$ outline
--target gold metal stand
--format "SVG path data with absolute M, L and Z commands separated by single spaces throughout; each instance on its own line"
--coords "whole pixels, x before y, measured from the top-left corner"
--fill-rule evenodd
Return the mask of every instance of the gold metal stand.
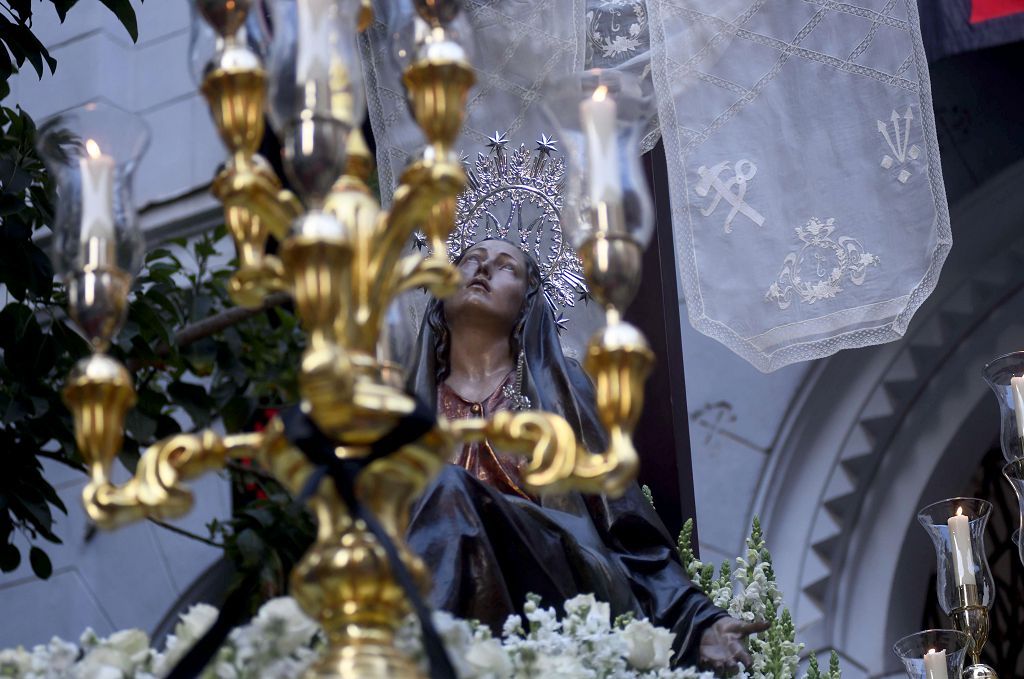
M 350 133 L 346 174 L 334 185 L 321 211 L 304 215 L 293 233 L 288 232 L 302 207 L 255 152 L 262 134 L 266 75 L 256 56 L 233 38 L 249 4 L 236 0 L 202 0 L 200 7 L 225 44 L 201 88 L 231 157 L 212 185 L 238 249 L 239 268 L 230 285 L 235 302 L 256 307 L 270 290 L 289 290 L 309 339 L 300 370 L 301 407 L 325 434 L 345 443 L 334 451 L 339 458 L 358 458 L 415 407 L 376 352 L 385 308 L 403 290 L 421 286 L 442 298 L 455 290 L 461 278 L 446 257 L 445 239 L 453 224 L 454 201 L 467 179 L 452 149 L 474 73 L 453 42 L 445 42 L 441 20 L 430 14 L 437 3 L 418 2 L 418 8 L 435 28 L 436 45 L 422 53 L 405 74 L 412 110 L 430 145 L 404 172 L 390 211 L 382 211 L 366 185 L 373 165 L 359 130 Z M 639 285 L 641 248 L 628 239 L 598 235 L 580 251 L 594 295 L 607 309 L 608 325 L 591 339 L 584 365 L 595 382 L 599 415 L 610 436 L 609 450 L 595 454 L 584 449 L 563 417 L 541 411 L 497 412 L 491 419 L 439 423 L 428 435 L 367 467 L 357 479 L 357 495 L 377 516 L 425 592 L 430 582 L 423 566 L 404 544 L 410 505 L 459 444 L 482 437 L 531 459 L 523 481 L 535 490 L 571 489 L 619 494 L 635 477 L 639 460 L 630 438 L 642 408 L 643 386 L 654 358 L 640 331 L 620 319 Z M 262 433 L 221 437 L 209 432 L 171 437 L 146 449 L 133 479 L 118 487 L 110 482 L 111 465 L 120 447 L 125 414 L 135 401 L 129 374 L 111 358 L 98 354 L 82 362 L 70 378 L 64 397 L 74 416 L 78 444 L 93 476 L 82 498 L 92 519 L 105 528 L 144 518 L 178 516 L 190 510 L 191 496 L 182 484 L 237 457 L 253 457 L 295 494 L 304 488 L 314 466 L 285 439 L 283 423 L 275 418 Z M 325 656 L 309 672 L 310 677 L 418 677 L 418 668 L 395 648 L 395 633 L 410 607 L 392 574 L 383 549 L 361 520 L 353 520 L 330 480 L 324 480 L 309 501 L 319 526 L 315 543 L 291 574 L 292 592 L 302 607 L 322 624 L 328 640 Z M 108 279 L 109 303 L 100 308 L 72 295 L 72 314 L 92 314 L 108 339 L 127 294 Z M 434 256 L 402 255 L 415 229 L 424 228 Z M 270 234 L 283 241 L 280 259 L 264 252 Z
M 994 669 L 980 662 L 981 653 L 988 639 L 990 629 L 989 612 L 988 608 L 981 604 L 978 590 L 976 585 L 961 585 L 958 590 L 961 605 L 955 609 L 951 613 L 956 628 L 965 633 L 971 638 L 972 642 L 969 652 L 972 663 L 964 670 L 963 679 L 999 679 Z

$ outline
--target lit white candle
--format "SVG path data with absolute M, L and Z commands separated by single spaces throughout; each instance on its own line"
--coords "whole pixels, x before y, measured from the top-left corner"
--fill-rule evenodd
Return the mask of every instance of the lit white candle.
M 298 32 L 297 41 L 297 60 L 296 83 L 304 85 L 313 81 L 327 79 L 328 73 L 330 42 L 330 24 L 327 19 L 332 0 L 298 0 L 296 4 Z
M 92 138 L 85 142 L 86 154 L 79 161 L 82 189 L 81 246 L 84 264 L 100 267 L 114 264 L 113 259 L 116 245 L 113 206 L 113 198 L 116 164 L 113 158 L 102 153 L 98 144 Z
M 924 658 L 925 672 L 925 679 L 949 679 L 948 675 L 946 659 L 946 654 L 944 650 L 938 651 L 931 649 L 926 654 Z
M 976 580 L 973 570 L 973 554 L 970 537 L 970 527 L 968 517 L 964 515 L 962 507 L 959 507 L 956 515 L 949 518 L 947 522 L 950 531 L 954 577 L 958 586 L 975 585 Z
M 1011 390 L 1013 394 L 1013 398 L 1016 417 L 1016 424 L 1017 434 L 1019 438 L 1024 438 L 1024 377 L 1016 376 L 1011 378 Z
M 596 88 L 591 98 L 584 100 L 580 105 L 580 118 L 585 135 L 590 184 L 589 193 L 591 204 L 596 207 L 603 203 L 619 205 L 622 196 L 619 153 L 617 143 L 617 107 L 614 101 L 608 97 L 608 88 L 602 85 Z

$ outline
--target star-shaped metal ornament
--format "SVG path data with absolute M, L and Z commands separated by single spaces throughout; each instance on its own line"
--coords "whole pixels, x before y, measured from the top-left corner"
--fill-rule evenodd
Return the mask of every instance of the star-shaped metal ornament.
M 557 153 L 557 140 L 546 134 L 541 134 L 541 138 L 536 141 L 537 145 L 536 150 L 543 155 L 549 155 Z
M 493 135 L 488 138 L 488 146 L 493 152 L 504 151 L 506 146 L 509 142 L 505 132 L 495 131 Z
M 417 251 L 422 251 L 428 247 L 427 238 L 424 232 L 418 230 L 413 233 L 414 245 Z
M 555 318 L 555 323 L 556 329 L 559 335 L 568 330 L 569 319 L 560 311 Z

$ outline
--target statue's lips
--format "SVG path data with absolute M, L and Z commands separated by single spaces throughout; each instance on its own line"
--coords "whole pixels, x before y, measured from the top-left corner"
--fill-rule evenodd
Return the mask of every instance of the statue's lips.
M 485 280 L 481 278 L 474 278 L 467 286 L 467 288 L 476 288 L 481 289 L 489 293 L 491 290 L 490 284 Z

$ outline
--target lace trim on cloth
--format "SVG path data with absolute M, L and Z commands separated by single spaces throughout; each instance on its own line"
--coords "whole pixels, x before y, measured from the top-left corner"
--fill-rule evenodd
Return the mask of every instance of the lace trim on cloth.
M 888 0 L 880 10 L 824 0 L 793 3 L 780 0 L 648 0 L 654 84 L 667 159 L 680 282 L 692 325 L 766 372 L 847 349 L 893 341 L 903 336 L 914 313 L 933 290 L 952 242 L 917 7 L 915 0 Z

